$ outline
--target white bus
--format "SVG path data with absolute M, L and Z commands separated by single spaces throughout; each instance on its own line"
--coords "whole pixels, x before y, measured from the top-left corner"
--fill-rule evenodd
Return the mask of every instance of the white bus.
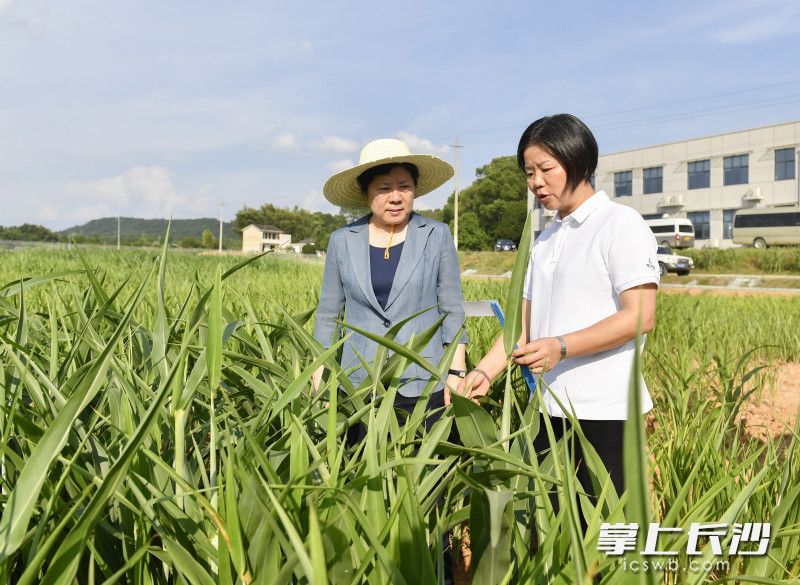
M 688 218 L 660 218 L 646 220 L 646 224 L 650 227 L 659 245 L 674 248 L 686 248 L 694 246 L 695 238 L 694 226 Z
M 762 248 L 775 245 L 800 245 L 800 206 L 741 209 L 736 212 L 733 224 L 733 243 Z

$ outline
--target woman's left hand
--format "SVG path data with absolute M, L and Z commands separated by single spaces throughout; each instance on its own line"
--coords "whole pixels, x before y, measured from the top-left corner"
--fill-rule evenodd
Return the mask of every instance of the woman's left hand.
M 444 402 L 445 406 L 449 406 L 451 402 L 451 390 L 457 392 L 458 386 L 461 380 L 458 376 L 450 374 L 446 379 L 446 385 L 444 389 Z
M 538 374 L 550 370 L 561 361 L 561 346 L 558 340 L 553 337 L 547 337 L 534 340 L 521 347 L 515 349 L 512 353 L 512 358 L 515 363 L 528 367 L 532 373 Z

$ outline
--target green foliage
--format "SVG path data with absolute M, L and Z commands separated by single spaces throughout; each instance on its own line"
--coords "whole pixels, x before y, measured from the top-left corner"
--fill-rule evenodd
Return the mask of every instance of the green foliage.
M 510 239 L 518 243 L 527 212 L 527 189 L 524 177 L 517 166 L 515 157 L 508 156 L 495 158 L 489 164 L 476 169 L 476 180 L 459 194 L 459 248 L 461 248 L 461 226 L 467 214 L 474 214 L 481 231 L 485 236 L 478 247 L 469 247 L 464 249 L 480 250 L 489 250 L 496 239 Z M 453 194 L 442 209 L 442 220 L 451 223 L 453 219 Z M 470 244 L 474 245 L 475 240 L 470 239 Z
M 725 274 L 746 274 L 756 276 L 762 274 L 782 274 L 793 275 L 800 274 L 800 247 L 778 247 L 765 250 L 746 248 L 717 249 L 705 248 L 674 250 L 674 253 L 691 257 L 694 261 L 693 275 L 700 273 Z M 473 268 L 480 274 L 503 274 L 511 269 L 516 252 L 460 252 L 459 256 L 462 270 Z M 759 286 L 778 286 L 768 284 L 771 281 L 765 281 Z
M 460 397 L 429 432 L 423 431 L 421 405 L 406 423 L 390 408 L 398 389 L 397 375 L 410 359 L 442 373 L 447 364 L 430 364 L 412 347 L 399 347 L 388 335 L 378 340 L 396 353 L 375 361 L 364 384 L 354 389 L 336 363 L 337 346 L 324 351 L 309 334 L 321 278 L 321 265 L 267 256 L 236 265 L 236 259 L 160 253 L 151 250 L 97 251 L 82 259 L 73 251 L 23 250 L 3 256 L 0 273 L 0 345 L 0 582 L 25 583 L 435 583 L 441 577 L 438 550 L 443 533 L 471 524 L 474 583 L 588 583 L 599 571 L 607 585 L 639 581 L 639 575 L 621 570 L 619 561 L 596 550 L 601 522 L 624 522 L 650 515 L 667 528 L 697 522 L 771 521 L 773 532 L 769 557 L 731 557 L 731 567 L 712 576 L 688 571 L 688 558 L 681 556 L 679 578 L 657 574 L 657 583 L 697 583 L 713 580 L 776 583 L 800 578 L 800 466 L 797 427 L 775 440 L 755 441 L 736 420 L 746 396 L 766 388 L 772 373 L 759 364 L 800 359 L 800 307 L 795 299 L 659 295 L 656 330 L 649 334 L 643 360 L 644 375 L 656 405 L 645 427 L 632 427 L 625 450 L 632 488 L 621 501 L 596 458 L 587 453 L 585 462 L 593 480 L 607 488 L 598 499 L 583 496 L 569 462 L 573 441 L 583 441 L 579 431 L 551 444 L 541 463 L 532 448 L 538 428 L 538 398 L 508 391 L 517 380 L 501 378 L 484 406 Z M 500 331 L 495 319 L 469 321 L 469 360 L 478 359 Z M 507 298 L 509 281 L 465 281 L 467 299 Z M 320 362 L 329 367 L 319 395 L 311 393 L 310 377 Z M 685 549 L 685 533 L 661 535 L 661 549 Z M 361 422 L 368 426 L 363 442 L 347 443 L 347 431 Z M 588 529 L 584 538 L 576 532 L 579 513 L 586 514 Z M 446 441 L 453 424 L 458 428 L 463 446 Z M 554 513 L 547 490 L 556 490 L 561 512 Z
M 779 274 L 795 274 L 800 273 L 800 247 L 773 247 L 766 249 L 742 248 L 717 249 L 711 248 L 695 248 L 679 250 L 675 250 L 675 253 L 691 257 L 694 261 L 695 269 L 708 272 L 752 274 L 756 273 Z
M 25 223 L 19 226 L 0 227 L 0 240 L 21 241 L 58 241 L 58 235 L 47 228 L 41 225 Z
M 313 244 L 306 244 L 301 248 L 301 252 L 304 254 L 316 254 L 317 249 L 315 245 Z
M 185 237 L 180 239 L 178 243 L 179 247 L 188 249 L 195 248 L 201 248 L 202 244 L 201 240 L 195 237 Z
M 432 219 L 437 221 L 444 222 L 442 209 L 415 209 L 415 212 L 421 215 Z
M 208 249 L 212 249 L 217 247 L 217 242 L 212 231 L 208 229 L 204 229 L 201 235 L 201 247 Z
M 121 240 L 123 245 L 145 246 L 160 245 L 169 222 L 172 236 L 170 241 L 177 242 L 183 247 L 201 247 L 187 244 L 193 243 L 189 238 L 200 240 L 202 232 L 207 229 L 214 234 L 219 234 L 219 220 L 212 218 L 186 219 L 161 219 L 150 219 L 121 217 Z M 98 243 L 115 244 L 117 240 L 117 217 L 110 217 L 90 221 L 82 225 L 71 227 L 57 233 L 60 242 L 72 240 L 78 243 Z M 223 225 L 223 247 L 227 249 L 241 249 L 241 236 L 236 230 L 236 224 L 226 221 Z
M 459 240 L 459 249 L 468 250 L 479 250 L 486 249 L 490 244 L 490 240 L 486 233 L 480 225 L 476 214 L 472 212 L 467 212 L 460 215 L 458 238 Z M 451 223 L 451 231 L 454 229 Z

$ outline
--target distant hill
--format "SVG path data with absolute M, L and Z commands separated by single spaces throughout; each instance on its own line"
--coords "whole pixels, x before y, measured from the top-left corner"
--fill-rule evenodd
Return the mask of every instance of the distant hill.
M 121 217 L 121 237 L 124 242 L 130 242 L 139 240 L 143 238 L 151 240 L 163 239 L 167 229 L 168 219 L 149 219 Z M 200 239 L 203 231 L 209 229 L 217 238 L 219 231 L 219 220 L 212 218 L 201 218 L 197 219 L 172 219 L 170 234 L 171 241 L 177 242 L 185 238 L 193 238 Z M 76 235 L 98 238 L 102 241 L 115 242 L 117 237 L 117 217 L 92 220 L 82 225 L 68 228 L 57 233 L 64 236 Z M 223 237 L 227 245 L 241 240 L 240 234 L 235 231 L 236 223 L 226 221 L 223 225 Z

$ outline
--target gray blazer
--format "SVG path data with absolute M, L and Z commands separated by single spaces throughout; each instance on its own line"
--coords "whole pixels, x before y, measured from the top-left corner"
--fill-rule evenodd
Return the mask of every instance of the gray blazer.
M 464 321 L 460 275 L 457 255 L 450 232 L 446 224 L 412 213 L 409 222 L 406 238 L 385 309 L 380 306 L 372 289 L 369 247 L 368 215 L 334 232 L 329 241 L 322 286 L 315 322 L 314 336 L 326 348 L 341 334 L 335 322 L 343 308 L 345 322 L 377 334 L 384 334 L 393 324 L 427 308 L 436 307 L 412 319 L 400 330 L 395 339 L 399 343 L 406 343 L 413 333 L 418 333 L 432 326 L 443 314 L 447 315 L 441 327 L 421 354 L 434 364 L 438 364 L 444 354 L 444 344 L 453 342 Z M 343 349 L 341 364 L 346 369 L 360 364 L 356 351 L 370 364 L 373 360 L 378 344 L 357 333 L 352 333 Z M 420 396 L 430 373 L 412 363 L 401 378 L 400 394 L 410 397 Z M 360 384 L 367 375 L 362 366 L 349 377 L 355 385 Z M 457 343 L 467 343 L 468 337 L 464 331 Z M 436 391 L 444 387 L 440 383 Z

